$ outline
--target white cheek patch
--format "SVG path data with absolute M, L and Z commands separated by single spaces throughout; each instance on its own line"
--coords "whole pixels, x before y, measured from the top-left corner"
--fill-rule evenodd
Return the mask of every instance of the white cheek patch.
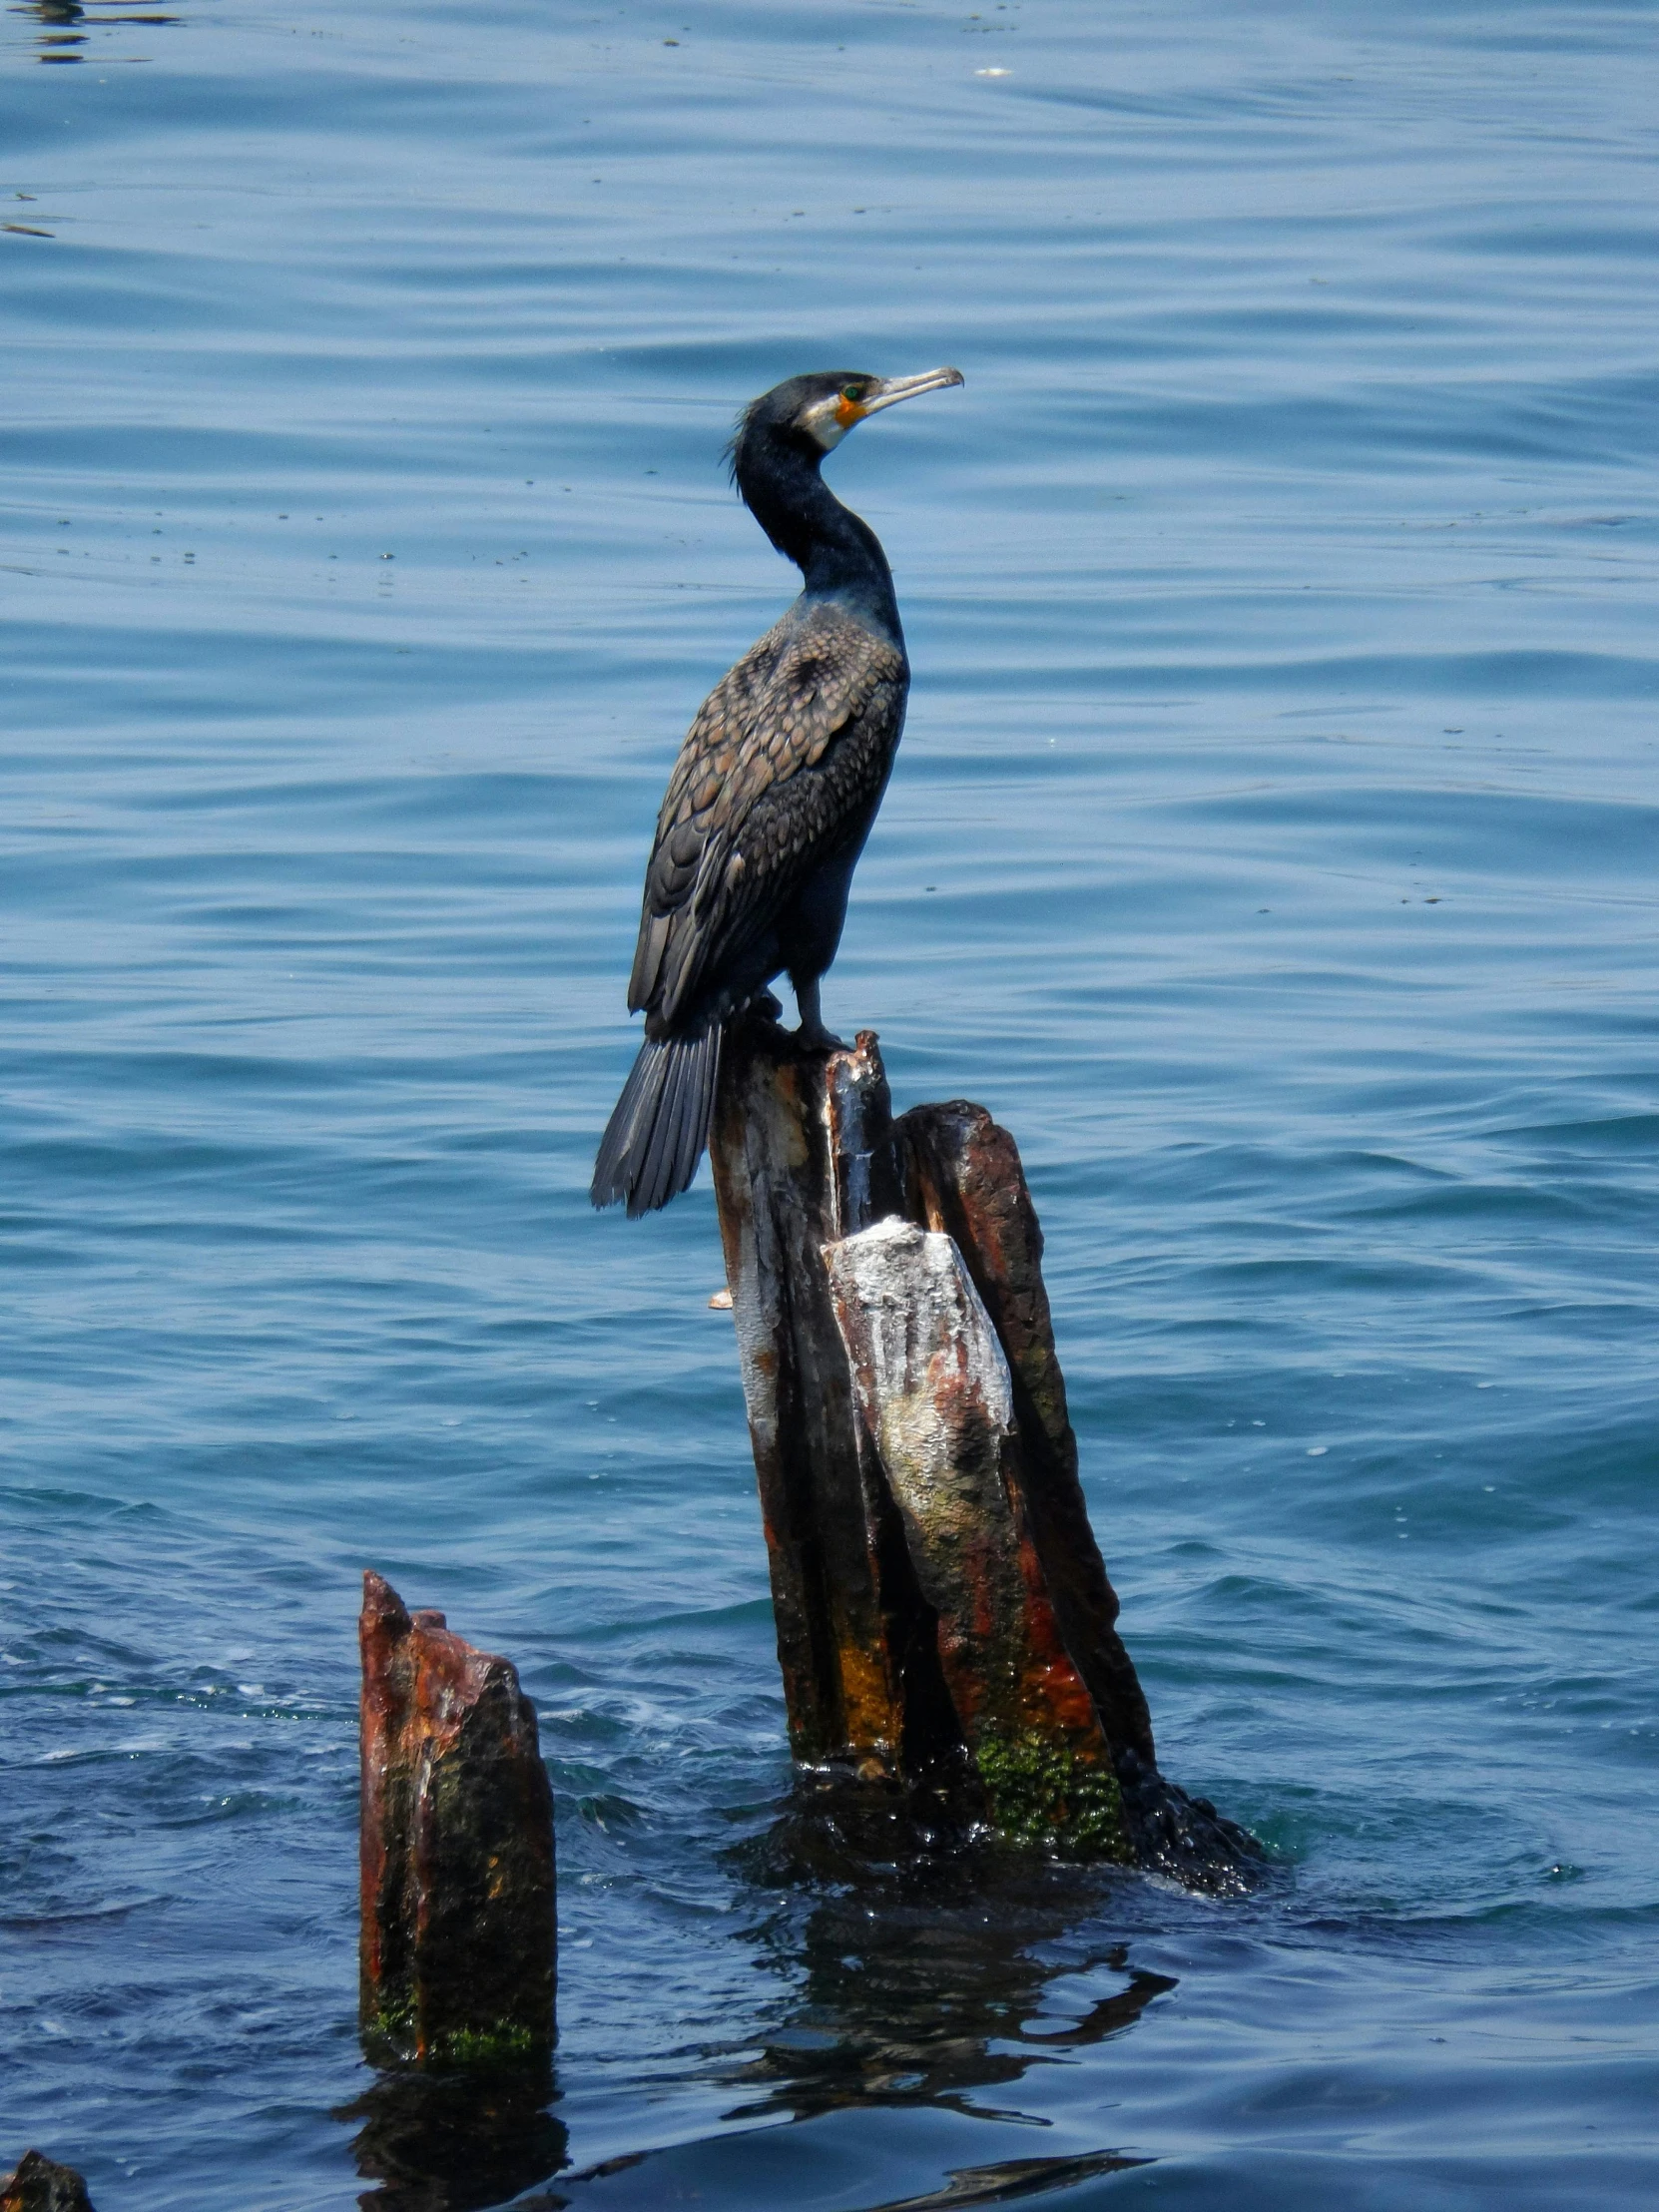
M 837 419 L 839 395 L 833 394 L 805 409 L 799 419 L 800 424 L 826 451 L 830 450 L 842 439 L 850 426 Z

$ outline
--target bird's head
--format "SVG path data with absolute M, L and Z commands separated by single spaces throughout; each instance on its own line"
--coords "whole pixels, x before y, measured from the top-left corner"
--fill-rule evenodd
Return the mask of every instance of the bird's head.
M 961 373 L 951 366 L 888 379 L 863 372 L 841 370 L 809 373 L 786 380 L 751 403 L 740 416 L 728 451 L 734 475 L 741 483 L 747 464 L 763 446 L 782 442 L 816 461 L 834 448 L 849 430 L 868 415 L 922 393 L 964 383 Z

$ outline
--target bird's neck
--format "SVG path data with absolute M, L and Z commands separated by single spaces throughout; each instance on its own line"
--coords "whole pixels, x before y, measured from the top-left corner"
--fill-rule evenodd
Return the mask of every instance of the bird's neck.
M 818 456 L 779 444 L 738 471 L 738 485 L 743 498 L 777 549 L 802 569 L 808 597 L 833 597 L 856 607 L 898 643 L 902 640 L 889 566 L 873 529 L 838 500 L 821 478 Z

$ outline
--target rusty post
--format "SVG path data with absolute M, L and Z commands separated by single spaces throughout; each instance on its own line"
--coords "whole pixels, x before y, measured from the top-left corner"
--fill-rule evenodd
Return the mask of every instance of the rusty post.
M 952 1238 L 893 1218 L 824 1248 L 832 1305 L 863 1422 L 898 1506 L 920 1590 L 936 1616 L 939 1663 L 992 1826 L 1009 1839 L 1124 1861 L 1129 1850 L 1111 1751 L 1091 1696 L 1062 1639 L 1032 1536 L 1025 1500 L 1028 1486 L 1007 1359 Z
M 1079 1460 L 1041 1268 L 1043 1240 L 1014 1140 L 982 1107 L 961 1101 L 913 1108 L 896 1124 L 908 1219 L 952 1237 L 1006 1354 L 1022 1446 L 1022 1503 L 1061 1630 L 1115 1747 L 1131 1751 L 1148 1769 L 1157 1765 L 1150 1716 L 1133 1664 L 1115 1629 L 1119 1606 L 1090 1523 L 1079 1476 Z
M 365 2037 L 403 2057 L 468 2062 L 516 2059 L 549 2049 L 554 2035 L 555 1878 L 551 1790 L 539 1751 L 535 1712 L 508 1660 L 476 1650 L 448 1629 L 439 1611 L 409 1611 L 382 1577 L 367 1571 L 359 1630 L 361 1654 L 360 2016 Z
M 969 1815 L 1008 1839 L 1156 1867 L 1200 1888 L 1238 1888 L 1253 1879 L 1262 1854 L 1250 1837 L 1159 1775 L 1146 1700 L 1115 1625 L 1119 1607 L 1088 1520 L 1041 1267 L 1042 1238 L 1013 1139 L 974 1104 L 915 1107 L 894 1124 L 875 1036 L 863 1031 L 850 1051 L 807 1052 L 773 1022 L 752 1018 L 728 1031 L 710 1146 L 769 1551 L 792 1745 L 799 1761 L 891 1781 L 950 1786 Z

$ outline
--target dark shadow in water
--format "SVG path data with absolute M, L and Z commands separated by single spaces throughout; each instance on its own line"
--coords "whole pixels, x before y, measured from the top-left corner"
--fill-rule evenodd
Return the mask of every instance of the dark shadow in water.
M 1010 2202 L 1106 2174 L 1148 2164 L 1151 2160 L 1105 2152 L 1069 2157 L 1034 2158 L 1005 2161 L 988 2166 L 954 2169 L 939 2189 L 874 2206 L 869 2212 L 954 2212 L 954 2208 Z
M 160 13 L 120 13 L 92 1 L 90 8 L 77 0 L 24 0 L 24 4 L 12 6 L 10 13 L 35 19 L 44 27 L 38 41 L 40 62 L 61 64 L 82 62 L 86 57 L 80 50 L 87 45 L 89 27 L 116 25 L 171 26 L 181 23 L 182 17 Z
M 352 2147 L 360 2176 L 381 2185 L 360 2195 L 359 2204 L 379 2212 L 474 2212 L 500 2204 L 559 2171 L 566 2161 L 567 2131 L 550 2109 L 557 2095 L 551 2063 L 545 2059 L 516 2068 L 439 2071 L 412 2068 L 383 2071 L 365 2093 L 333 2116 L 361 2122 Z
M 1132 1965 L 1127 1946 L 1105 1934 L 1118 1875 L 985 1849 L 952 1829 L 936 1804 L 830 1787 L 804 1790 L 786 1815 L 727 1860 L 779 1902 L 759 1940 L 797 1992 L 739 2061 L 708 2053 L 704 2077 L 739 2092 L 723 2119 L 745 2132 L 633 2154 L 565 2174 L 523 2201 L 524 2212 L 591 2206 L 598 2212 L 652 2212 L 664 2204 L 714 2200 L 712 2175 L 734 2205 L 766 2202 L 780 2133 L 837 2112 L 869 2113 L 869 2212 L 940 2212 L 1026 2200 L 1149 2161 L 1109 2148 L 1057 2156 L 1022 2155 L 943 2170 L 897 2194 L 880 2189 L 882 2114 L 903 2107 L 946 2107 L 985 2128 L 1031 2116 L 993 2093 L 1038 2066 L 1127 2031 L 1174 1980 Z M 752 2169 L 744 2146 L 759 2147 L 756 2122 L 779 2122 Z M 1079 2004 L 1074 1976 L 1099 1986 L 1108 1973 L 1115 1984 Z M 1068 1937 L 1063 1963 L 1038 1953 Z
M 786 1972 L 805 1970 L 799 1999 L 754 2057 L 728 2078 L 757 2092 L 729 2116 L 749 2120 L 785 2109 L 799 2118 L 857 2103 L 944 2104 L 987 2118 L 995 2114 L 967 2093 L 1015 2081 L 1048 2053 L 1094 2045 L 1126 2030 L 1175 1980 L 1131 1965 L 1127 1948 L 1104 1934 L 1117 1874 L 974 1847 L 922 1807 L 896 1805 L 884 1822 L 864 1794 L 831 1790 L 801 1796 L 764 1837 L 732 1854 L 754 1881 L 798 1893 L 777 1915 L 763 1940 Z M 1105 1967 L 1124 1982 L 1076 2017 L 1052 2011 L 1047 1992 L 1056 1979 Z M 1037 1951 L 1093 1922 L 1102 1923 L 1101 1943 L 1057 1966 Z M 803 1920 L 798 1896 L 803 1885 L 820 1893 Z
M 911 1870 L 862 1880 L 816 1904 L 803 1927 L 793 1914 L 782 1916 L 769 1940 L 782 1962 L 806 1967 L 801 1996 L 784 2021 L 764 2037 L 762 2052 L 728 2077 L 753 2093 L 728 2116 L 749 2121 L 782 2110 L 800 2118 L 853 2104 L 944 2104 L 982 2118 L 996 2115 L 975 2092 L 1016 2081 L 1049 2054 L 1097 2044 L 1129 2029 L 1174 1980 L 1131 1964 L 1126 1946 L 1103 1936 L 1098 1947 L 1057 1967 L 1035 1952 L 1103 1912 L 1109 1903 L 1110 1879 L 1070 1867 L 981 1868 Z M 1124 1977 L 1121 1985 L 1072 2017 L 1052 2010 L 1047 1991 L 1055 1979 L 1104 1968 Z
M 1152 2163 L 1148 2160 L 1106 2151 L 1069 2156 L 1024 2158 L 950 2170 L 937 2188 L 868 2205 L 864 2212 L 967 2212 L 968 2207 L 1020 2201 L 1092 2178 Z M 514 2212 L 573 2212 L 578 2205 L 616 2206 L 618 2212 L 656 2212 L 661 2205 L 709 2201 L 707 2189 L 692 2182 L 686 2185 L 672 2171 L 673 2153 L 657 2159 L 643 2154 L 611 2160 L 564 2178 L 557 2187 L 522 2198 Z M 620 2197 L 602 2186 L 615 2180 L 626 2190 L 630 2178 L 642 2179 L 647 2193 Z M 589 2183 L 602 2192 L 590 2196 Z

